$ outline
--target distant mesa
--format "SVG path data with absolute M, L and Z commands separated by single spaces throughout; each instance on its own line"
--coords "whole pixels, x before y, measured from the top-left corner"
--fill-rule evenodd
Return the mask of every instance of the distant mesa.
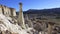
M 50 9 L 44 9 L 40 10 L 34 9 L 30 9 L 26 11 L 24 11 L 24 14 L 36 14 L 47 15 L 60 15 L 60 8 L 54 8 Z

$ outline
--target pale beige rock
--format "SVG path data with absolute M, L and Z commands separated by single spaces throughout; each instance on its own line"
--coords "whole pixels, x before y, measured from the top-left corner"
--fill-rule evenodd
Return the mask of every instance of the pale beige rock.
M 2 14 L 2 6 L 0 4 L 0 14 Z
M 4 14 L 6 16 L 16 16 L 16 10 L 13 8 L 8 7 L 3 5 L 0 5 L 0 14 Z
M 48 34 L 52 34 L 52 25 L 50 24 L 48 24 Z
M 22 9 L 22 3 L 19 3 L 20 9 L 19 15 L 18 18 L 18 23 L 22 28 L 26 28 L 25 25 L 23 14 Z
M 10 33 L 13 34 L 19 34 L 17 33 Z

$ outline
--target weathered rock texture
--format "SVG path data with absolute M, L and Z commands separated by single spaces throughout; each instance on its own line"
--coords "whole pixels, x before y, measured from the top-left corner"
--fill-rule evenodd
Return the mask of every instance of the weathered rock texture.
M 4 14 L 6 16 L 16 16 L 16 10 L 13 8 L 8 7 L 3 5 L 0 5 L 0 14 Z
M 22 25 L 22 28 L 25 28 L 25 26 L 23 14 L 22 7 L 22 3 L 19 3 L 20 9 L 20 10 L 18 18 L 18 23 L 21 27 Z

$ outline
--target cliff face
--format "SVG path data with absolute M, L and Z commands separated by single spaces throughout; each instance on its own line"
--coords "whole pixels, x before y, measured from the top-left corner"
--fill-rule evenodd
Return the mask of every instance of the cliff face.
M 16 16 L 16 10 L 13 8 L 8 7 L 3 5 L 0 5 L 0 14 L 4 14 L 6 16 Z
M 25 33 L 27 34 L 25 31 L 25 30 L 22 29 L 18 24 L 15 23 L 16 21 L 14 23 L 14 20 L 12 20 L 13 18 L 9 17 L 9 16 L 16 16 L 16 12 L 14 8 L 11 8 L 3 5 L 0 5 L 0 34 L 10 34 L 10 33 L 17 33 L 17 34 L 22 34 L 23 31 Z M 1 32 L 2 32 L 2 33 Z M 4 32 L 4 33 L 3 32 Z

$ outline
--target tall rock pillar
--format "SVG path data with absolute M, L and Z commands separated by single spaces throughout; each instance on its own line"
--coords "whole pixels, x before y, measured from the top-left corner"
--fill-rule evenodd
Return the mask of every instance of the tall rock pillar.
M 48 22 L 48 34 L 52 34 L 52 26 L 56 23 L 50 22 Z
M 23 16 L 22 7 L 22 3 L 19 3 L 20 9 L 20 10 L 18 18 L 18 24 L 23 28 L 25 28 L 24 17 Z

